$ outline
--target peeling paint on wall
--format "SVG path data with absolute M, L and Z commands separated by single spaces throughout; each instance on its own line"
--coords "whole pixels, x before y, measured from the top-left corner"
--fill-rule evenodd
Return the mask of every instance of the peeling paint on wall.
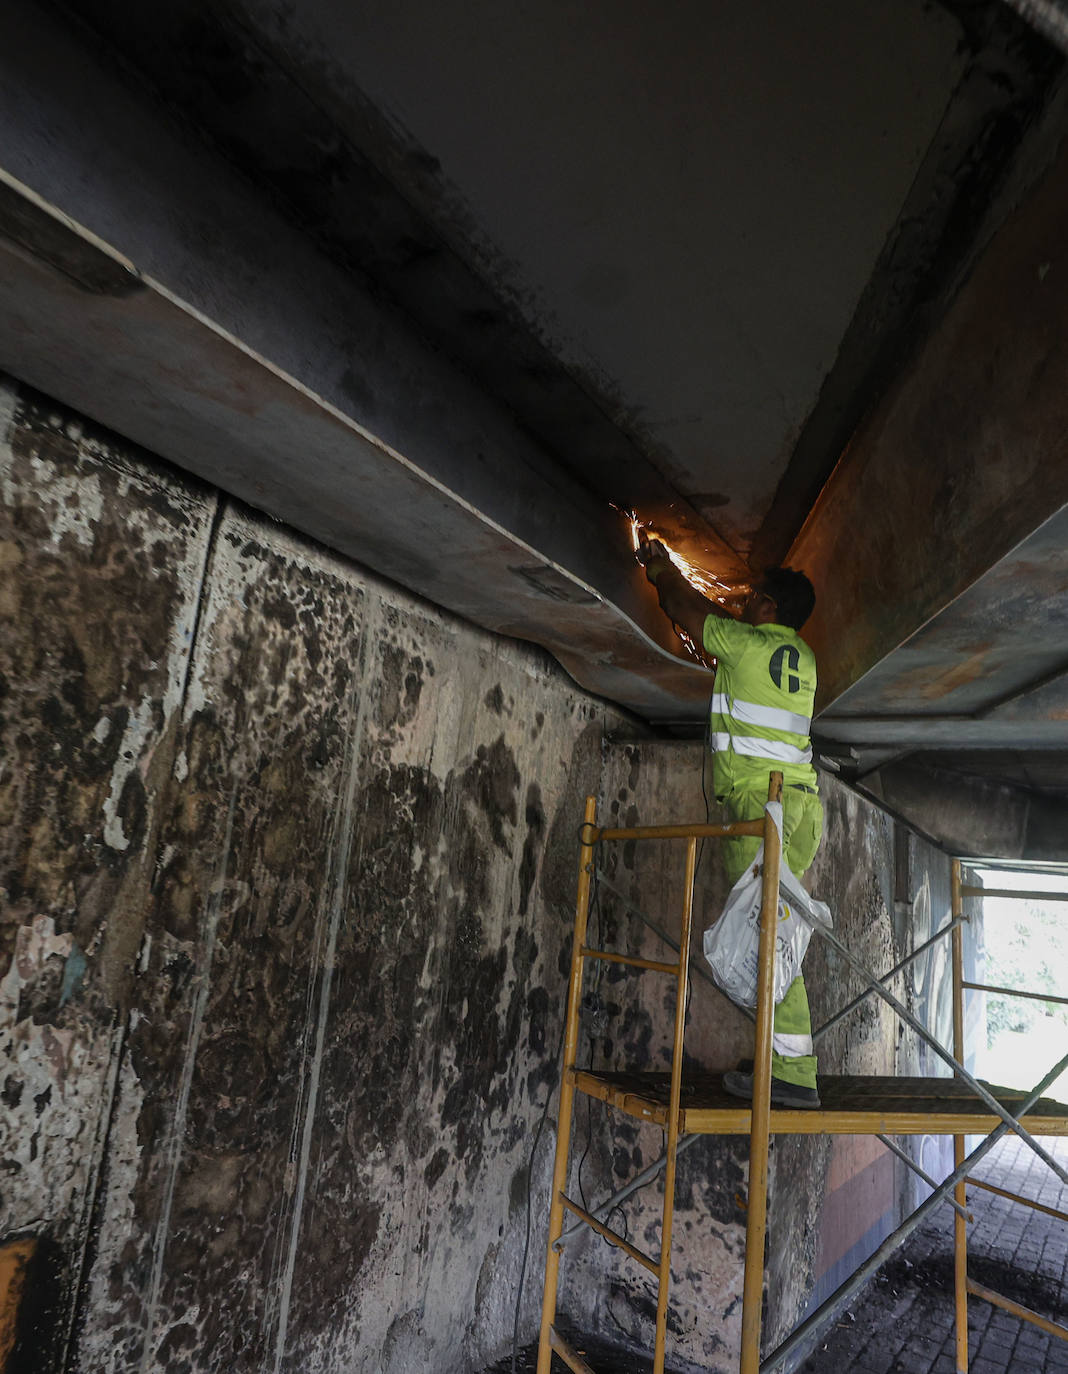
M 35 1093 L 56 1082 L 55 1055 L 84 1096 L 68 1114 L 71 1166 L 52 1147 L 37 1169 L 76 1182 L 31 1220 L 70 1235 L 72 1277 L 86 1255 L 75 1363 L 98 1370 L 331 1370 L 343 1366 L 460 1368 L 497 1355 L 510 1330 L 525 1211 L 524 1173 L 530 1130 L 555 1075 L 576 810 L 599 778 L 605 709 L 584 697 L 540 654 L 472 631 L 251 514 L 216 510 L 217 501 L 26 392 L 16 402 L 4 508 L 23 534 L 16 612 L 25 656 L 25 626 L 48 624 L 29 604 L 42 578 L 71 601 L 71 621 L 50 625 L 49 645 L 68 636 L 80 647 L 56 671 L 79 712 L 64 724 L 66 755 L 44 830 L 24 806 L 15 828 L 57 913 L 44 925 L 10 880 L 3 910 L 20 963 L 68 1020 L 88 1004 L 107 1028 L 89 1065 L 84 1032 L 44 1024 L 32 1049 Z M 76 811 L 93 848 L 64 850 L 93 906 L 68 901 L 52 837 L 73 811 L 70 795 L 93 784 Z M 23 772 L 36 787 L 54 775 L 48 743 L 34 737 Z M 565 872 L 562 914 L 542 898 L 542 876 Z M 44 681 L 22 670 L 25 698 L 39 710 Z M 169 541 L 148 536 L 156 519 L 173 521 Z M 72 556 L 91 570 L 71 589 Z M 104 620 L 120 641 L 118 659 L 103 636 Z M 126 1018 L 121 1063 L 114 1022 Z M 95 1190 L 105 1131 L 106 1168 Z
M 191 485 L 173 488 L 156 464 L 34 393 L 2 381 L 0 392 L 0 566 L 0 971 L 0 1078 L 5 1110 L 0 1117 L 0 1228 L 39 1234 L 57 1259 L 56 1326 L 39 1337 L 40 1357 L 59 1359 L 68 1339 L 105 1145 L 123 1018 L 148 900 L 159 779 L 170 770 L 170 727 L 180 700 L 214 501 Z

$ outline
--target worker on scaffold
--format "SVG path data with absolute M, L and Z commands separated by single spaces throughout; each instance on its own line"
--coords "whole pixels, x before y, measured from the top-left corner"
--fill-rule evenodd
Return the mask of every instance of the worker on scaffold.
M 665 546 L 655 539 L 640 542 L 637 555 L 658 595 L 660 606 L 680 630 L 718 662 L 710 719 L 714 793 L 734 821 L 760 819 L 767 800 L 771 770 L 783 774 L 783 861 L 800 877 L 812 863 L 822 835 L 823 814 L 811 752 L 810 729 L 817 679 L 814 654 L 798 633 L 815 606 L 815 592 L 804 573 L 779 567 L 765 573 L 746 600 L 740 620 L 696 590 L 672 562 Z M 819 1107 L 809 1008 L 803 977 L 797 976 L 774 1011 L 771 1101 L 778 1106 Z M 723 841 L 727 880 L 732 887 L 756 856 L 761 841 L 754 836 Z M 724 1075 L 724 1087 L 735 1096 L 752 1098 L 752 1074 L 734 1071 Z

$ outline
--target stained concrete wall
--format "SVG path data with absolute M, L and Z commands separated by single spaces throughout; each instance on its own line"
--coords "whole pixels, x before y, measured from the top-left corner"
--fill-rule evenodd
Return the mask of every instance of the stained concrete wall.
M 603 727 L 624 721 L 578 691 L 542 655 L 470 630 L 85 426 L 39 397 L 5 387 L 3 397 L 3 772 L 4 1092 L 2 1232 L 45 1231 L 59 1252 L 58 1341 L 78 1369 L 463 1369 L 500 1350 L 510 1326 L 523 1233 L 528 1140 L 554 1073 L 573 878 L 574 831 L 583 793 L 598 788 Z
M 0 384 L 0 734 L 1 1096 L 0 1235 L 41 1234 L 48 1242 L 34 1358 L 37 1368 L 115 1372 L 479 1370 L 508 1348 L 525 1239 L 530 1140 L 557 1079 L 582 796 L 599 794 L 602 813 L 645 821 L 702 815 L 699 747 L 650 740 L 626 717 L 583 694 L 539 652 L 474 630 L 185 477 L 28 390 Z M 737 1328 L 746 1171 L 744 1140 L 702 1141 L 681 1160 L 672 1341 L 679 1361 L 729 1369 Z M 910 908 L 891 903 L 892 824 L 832 784 L 827 837 L 812 878 L 871 963 L 890 961 L 914 936 Z M 857 1174 L 819 1142 L 778 1142 L 774 1174 L 805 1185 L 774 1189 L 769 1283 L 775 1322 L 787 1322 L 828 1266 L 826 1179 Z M 662 982 L 607 972 L 592 998 L 594 1060 L 664 1064 L 672 1001 Z M 649 1291 L 586 1239 L 566 1260 L 561 1307 L 608 1334 L 648 1344 Z M 677 925 L 681 887 L 677 853 L 628 847 L 605 859 L 612 883 Z M 589 1196 L 660 1152 L 659 1132 L 608 1126 L 597 1107 L 581 1179 Z M 695 1061 L 720 1069 L 748 1050 L 747 1023 L 703 983 L 695 982 L 688 1045 Z M 900 1067 L 910 1052 L 882 1013 L 869 1011 L 826 1046 L 829 1066 L 873 1073 Z M 521 1330 L 534 1330 L 552 1148 L 546 1131 L 530 1172 L 533 1237 Z M 850 978 L 818 950 L 808 963 L 816 1016 L 829 1010 Z M 607 938 L 641 941 L 644 929 L 604 887 L 595 918 Z M 712 845 L 701 858 L 698 924 L 719 908 L 725 883 Z M 645 1190 L 626 1225 L 652 1246 L 657 1190 Z M 897 1208 L 905 1187 L 884 1159 L 879 1182 Z M 579 1115 L 575 1179 L 587 1128 Z

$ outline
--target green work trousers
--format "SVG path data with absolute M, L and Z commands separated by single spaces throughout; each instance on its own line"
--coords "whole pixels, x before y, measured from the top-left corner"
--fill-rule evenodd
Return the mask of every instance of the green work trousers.
M 812 1052 L 810 1011 L 803 978 L 800 974 L 792 983 L 774 1012 L 772 1066 L 773 1077 L 806 1088 L 816 1089 L 817 1058 Z M 818 794 L 784 786 L 783 793 L 783 859 L 798 878 L 808 869 L 818 848 L 822 834 L 823 810 Z M 751 784 L 736 785 L 724 800 L 732 820 L 761 819 L 767 801 L 768 783 L 766 777 L 757 779 Z M 725 863 L 728 882 L 732 886 L 755 859 L 761 842 L 756 836 L 724 840 Z

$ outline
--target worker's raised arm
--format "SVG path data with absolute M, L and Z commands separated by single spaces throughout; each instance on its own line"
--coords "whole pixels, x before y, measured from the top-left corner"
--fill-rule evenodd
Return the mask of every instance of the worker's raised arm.
M 706 618 L 711 615 L 723 618 L 732 618 L 722 607 L 706 598 L 692 586 L 670 560 L 666 548 L 659 541 L 653 540 L 642 544 L 638 551 L 639 560 L 644 564 L 647 578 L 656 588 L 661 608 L 678 627 L 699 647 L 703 645 L 703 631 Z

